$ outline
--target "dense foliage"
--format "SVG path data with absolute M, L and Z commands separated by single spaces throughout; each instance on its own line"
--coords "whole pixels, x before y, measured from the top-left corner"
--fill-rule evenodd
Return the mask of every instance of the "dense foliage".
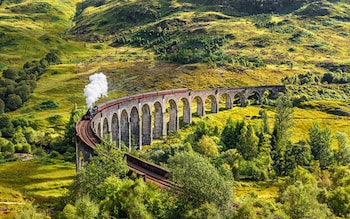
M 37 81 L 39 79 L 40 75 L 44 73 L 47 68 L 50 64 L 60 64 L 61 62 L 58 57 L 55 53 L 49 53 L 39 61 L 35 61 L 27 62 L 24 64 L 22 69 L 10 68 L 7 69 L 2 72 L 2 77 L 0 77 L 0 114 L 8 111 L 12 111 L 18 109 L 24 103 L 27 101 L 30 95 L 36 87 Z
M 0 114 L 0 162 L 9 161 L 15 159 L 15 153 L 24 153 L 42 156 L 50 155 L 48 156 L 55 158 L 73 162 L 75 161 L 75 141 L 76 129 L 75 125 L 78 120 L 83 114 L 85 110 L 79 109 L 74 105 L 71 111 L 70 120 L 67 122 L 64 133 L 50 129 L 43 128 L 40 123 L 30 121 L 22 117 L 12 119 L 6 114 Z M 51 101 L 46 101 L 45 106 L 49 106 L 55 103 Z M 60 133 L 59 137 L 56 133 Z

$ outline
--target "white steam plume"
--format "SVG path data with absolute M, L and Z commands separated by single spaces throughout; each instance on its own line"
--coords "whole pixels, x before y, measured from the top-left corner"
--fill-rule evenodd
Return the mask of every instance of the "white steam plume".
M 90 108 L 91 108 L 97 100 L 101 97 L 106 97 L 108 88 L 106 76 L 101 72 L 102 73 L 96 73 L 88 77 L 90 82 L 89 84 L 85 86 L 84 90 L 84 94 L 86 98 L 86 103 L 89 109 Z

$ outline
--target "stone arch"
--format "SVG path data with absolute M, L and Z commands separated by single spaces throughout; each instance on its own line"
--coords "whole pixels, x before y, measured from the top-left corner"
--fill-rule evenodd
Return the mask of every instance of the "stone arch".
M 246 106 L 246 100 L 244 94 L 241 92 L 239 92 L 235 94 L 232 102 L 233 102 L 234 105 L 245 106 Z
M 161 137 L 162 137 L 163 133 L 163 127 L 164 121 L 163 110 L 162 106 L 160 102 L 155 102 L 154 105 L 154 123 L 153 134 L 153 138 L 157 139 Z
M 232 100 L 230 96 L 231 95 L 229 95 L 225 93 L 226 94 L 222 94 L 219 99 L 219 110 L 227 109 L 231 109 L 232 107 Z
M 97 134 L 100 138 L 101 136 L 101 123 L 99 122 L 97 126 Z
M 181 99 L 181 102 L 183 106 L 183 110 L 182 123 L 186 124 L 190 124 L 192 122 L 191 113 L 191 107 L 190 103 L 188 99 L 184 97 L 184 98 Z
M 177 104 L 174 99 L 170 99 L 168 103 L 169 103 L 169 116 L 168 131 L 177 131 L 179 127 L 178 110 Z
M 262 100 L 264 103 L 269 102 L 265 100 L 273 100 L 277 99 L 278 95 L 279 95 L 279 91 L 278 91 L 271 89 L 267 89 L 263 91 L 262 96 Z
M 110 131 L 107 118 L 104 118 L 103 123 L 103 133 L 102 137 L 104 137 L 110 133 Z
M 121 114 L 120 123 L 121 140 L 126 146 L 130 148 L 130 143 L 129 138 L 130 140 L 129 133 L 129 125 L 128 112 L 127 114 L 126 110 L 123 110 Z
M 151 145 L 152 141 L 152 116 L 151 111 L 149 105 L 145 104 L 142 108 L 142 145 Z
M 210 108 L 210 112 L 215 113 L 219 112 L 218 111 L 218 103 L 217 98 L 213 95 L 209 95 L 206 99 L 205 105 L 209 107 L 207 108 Z
M 251 91 L 246 97 L 247 102 L 251 105 L 260 105 L 261 103 L 261 97 L 258 91 Z
M 196 106 L 196 111 L 194 115 L 202 117 L 200 116 L 204 116 L 205 112 L 204 109 L 204 104 L 202 98 L 199 96 L 195 96 L 192 102 L 192 103 L 195 102 Z
M 120 146 L 120 142 L 119 121 L 118 116 L 115 112 L 112 117 L 111 129 L 112 137 L 112 141 L 115 142 L 117 148 L 121 147 Z
M 137 149 L 141 148 L 140 127 L 140 118 L 138 109 L 135 107 L 134 106 L 131 110 L 130 117 L 130 122 L 131 140 L 131 146 L 136 148 Z

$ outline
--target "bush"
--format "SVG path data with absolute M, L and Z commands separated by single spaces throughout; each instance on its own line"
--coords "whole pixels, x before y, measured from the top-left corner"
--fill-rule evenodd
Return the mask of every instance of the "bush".
M 60 64 L 62 63 L 58 56 L 54 53 L 52 52 L 51 52 L 47 54 L 45 58 L 49 64 Z
M 42 102 L 40 105 L 35 106 L 35 110 L 43 110 L 54 109 L 59 107 L 59 104 L 56 102 L 52 100 L 50 100 Z
M 64 158 L 60 153 L 56 151 L 52 151 L 49 156 L 49 158 L 57 159 L 61 160 L 65 159 Z
M 46 156 L 46 152 L 45 151 L 42 147 L 39 147 L 35 149 L 33 153 L 34 153 L 34 155 L 42 157 L 45 157 Z
M 239 167 L 239 175 L 245 178 L 248 178 L 254 180 L 264 180 L 268 178 L 267 170 L 264 170 L 258 167 L 254 161 L 243 161 Z

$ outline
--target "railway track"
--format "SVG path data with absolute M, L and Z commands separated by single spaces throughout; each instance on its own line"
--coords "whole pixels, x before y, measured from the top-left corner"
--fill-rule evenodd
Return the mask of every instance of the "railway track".
M 169 171 L 160 166 L 153 164 L 138 158 L 130 154 L 126 153 L 124 155 L 126 158 L 127 164 L 130 170 L 135 173 L 139 176 L 143 178 L 147 182 L 151 182 L 161 188 L 174 188 L 178 190 L 182 189 L 178 185 L 171 181 L 167 179 L 168 174 L 169 176 Z M 88 147 L 93 150 L 97 144 L 101 143 L 100 139 L 96 135 L 93 131 L 91 127 L 91 120 L 79 120 L 76 128 L 77 132 L 77 138 Z

